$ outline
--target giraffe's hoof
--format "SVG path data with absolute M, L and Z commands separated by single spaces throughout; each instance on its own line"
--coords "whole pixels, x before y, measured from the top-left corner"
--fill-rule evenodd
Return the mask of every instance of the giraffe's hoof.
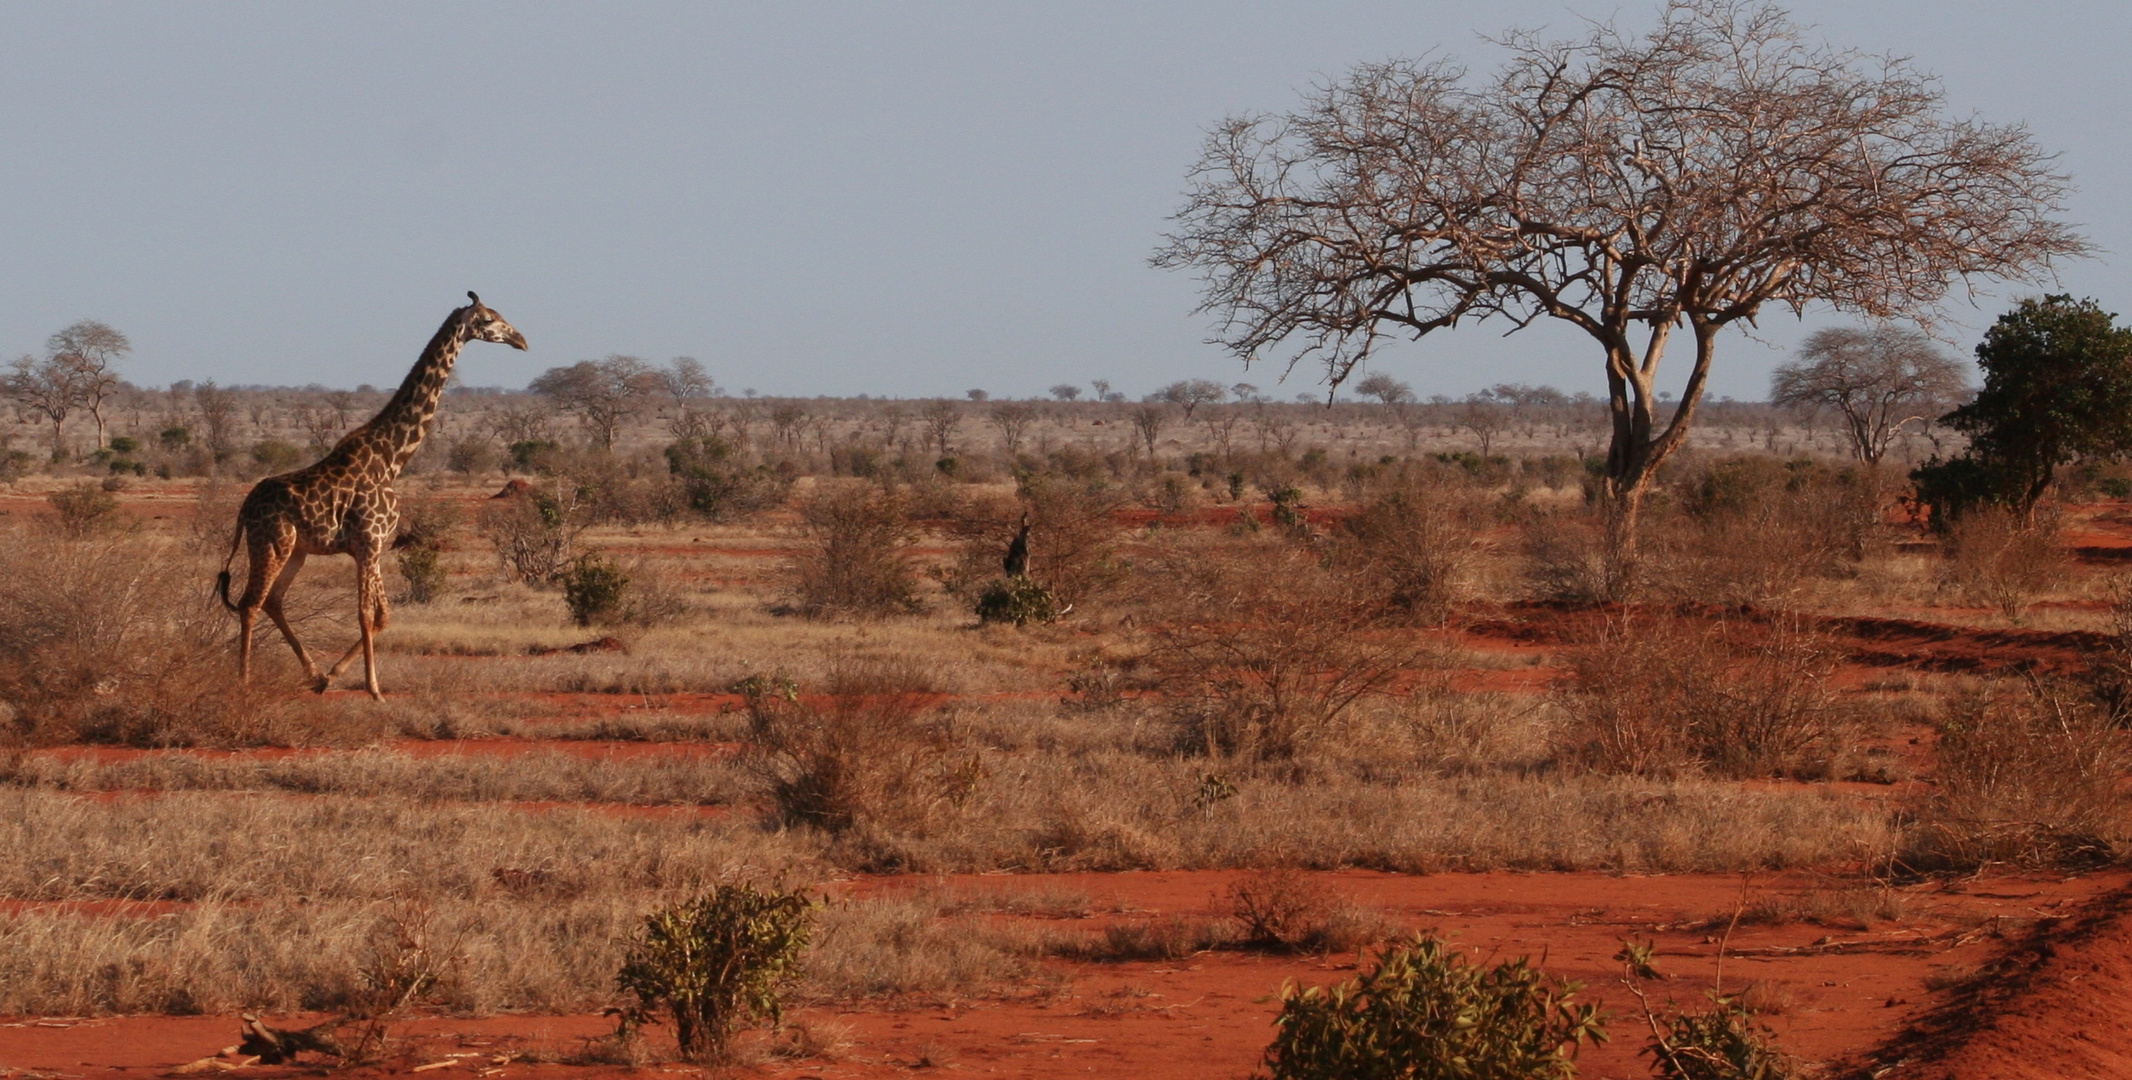
M 312 688 L 315 693 L 322 695 L 327 692 L 330 687 L 330 676 L 320 675 L 313 681 Z

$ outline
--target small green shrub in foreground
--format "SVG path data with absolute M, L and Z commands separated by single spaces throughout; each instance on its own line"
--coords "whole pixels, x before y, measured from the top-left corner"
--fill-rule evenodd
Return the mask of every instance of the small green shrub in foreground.
M 749 1020 L 781 1020 L 780 990 L 797 975 L 800 955 L 808 943 L 814 903 L 800 893 L 744 885 L 718 885 L 710 893 L 649 915 L 616 978 L 621 989 L 639 999 L 623 1015 L 624 1033 L 655 1020 L 661 1011 L 672 1016 L 681 1053 L 692 1060 L 716 1062 L 725 1059 L 730 1036 Z
M 1607 1036 L 1595 1006 L 1571 1004 L 1579 984 L 1552 980 L 1521 958 L 1489 967 L 1476 966 L 1435 938 L 1419 934 L 1412 942 L 1390 946 L 1379 954 L 1375 968 L 1330 989 L 1286 987 L 1276 1037 L 1263 1058 L 1272 1080 L 1568 1080 L 1576 1075 L 1574 1060 L 1581 1043 L 1603 1041 Z

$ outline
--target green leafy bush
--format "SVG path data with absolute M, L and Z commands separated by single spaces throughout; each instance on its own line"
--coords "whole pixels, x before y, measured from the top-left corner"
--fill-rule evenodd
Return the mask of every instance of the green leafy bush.
M 445 583 L 446 573 L 440 562 L 440 553 L 432 547 L 410 547 L 397 553 L 398 567 L 408 586 L 407 601 L 414 604 L 426 604 L 432 601 Z
M 577 558 L 561 576 L 564 599 L 574 621 L 581 626 L 617 621 L 626 615 L 630 584 L 630 578 L 622 569 L 596 552 L 589 552 Z
M 1061 606 L 1051 592 L 1027 576 L 1018 575 L 994 580 L 981 594 L 975 609 L 982 622 L 1010 622 L 1018 626 L 1033 622 L 1046 623 L 1056 621 L 1062 613 Z
M 1771 1030 L 1756 1019 L 1754 1013 L 1734 997 L 1717 997 L 1709 1010 L 1697 1013 L 1676 1013 L 1659 1021 L 1660 1031 L 1646 1049 L 1659 1076 L 1667 1080 L 1785 1080 L 1793 1075 L 1790 1060 L 1771 1046 Z
M 1604 1025 L 1594 1006 L 1570 1003 L 1579 984 L 1554 981 L 1519 957 L 1488 968 L 1475 965 L 1434 937 L 1419 935 L 1410 942 L 1385 948 L 1372 969 L 1331 989 L 1286 987 L 1276 1037 L 1263 1059 L 1272 1080 L 1567 1080 L 1576 1074 L 1574 1060 L 1581 1043 L 1604 1041 Z
M 672 1017 L 681 1053 L 694 1060 L 717 1062 L 726 1059 L 731 1035 L 753 1019 L 781 1020 L 781 991 L 798 973 L 800 957 L 808 942 L 815 903 L 798 892 L 764 890 L 745 884 L 716 886 L 710 893 L 648 915 L 617 976 L 620 989 L 638 1000 L 622 1014 L 625 1031 L 655 1021 L 662 1012 Z

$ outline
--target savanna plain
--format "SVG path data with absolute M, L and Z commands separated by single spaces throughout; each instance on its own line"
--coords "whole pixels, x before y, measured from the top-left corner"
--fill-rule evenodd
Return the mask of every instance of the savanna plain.
M 1372 970 L 1381 947 L 1425 935 L 1488 967 L 1520 957 L 1604 1014 L 1607 1039 L 1581 1049 L 1579 1076 L 1651 1076 L 1653 1033 L 1721 1007 L 1800 1075 L 2023 1075 L 2037 1051 L 2122 1054 L 2066 1035 L 2129 979 L 2125 707 L 2132 698 L 2132 505 L 2107 469 L 2067 480 L 2034 526 L 1981 511 L 1940 535 L 1911 519 L 1897 467 L 1845 463 L 1833 434 L 1771 410 L 1717 410 L 1645 507 L 1632 564 L 1611 555 L 1588 495 L 1595 408 L 1455 413 L 1257 403 L 1154 413 L 1112 402 L 1029 404 L 734 403 L 710 426 L 678 405 L 587 448 L 526 433 L 523 399 L 459 394 L 407 479 L 378 703 L 349 675 L 318 696 L 268 625 L 250 684 L 237 680 L 232 618 L 213 594 L 239 499 L 273 454 L 206 462 L 173 439 L 106 475 L 102 462 L 16 478 L 0 496 L 0 831 L 0 1062 L 12 1076 L 429 1071 L 440 1077 L 578 1077 L 638 1069 L 787 1077 L 940 1075 L 1242 1077 L 1259 1068 L 1287 987 L 1331 986 Z M 620 972 L 650 913 L 734 885 L 806 896 L 809 933 L 778 1014 L 737 1033 L 716 1065 L 683 1064 L 666 1022 L 633 1023 Z M 347 560 L 319 558 L 289 594 L 293 628 L 330 660 L 355 637 Z M 277 1066 L 232 1052 L 250 1028 L 332 1039 Z M 259 446 L 297 443 L 304 403 L 284 394 L 254 411 Z

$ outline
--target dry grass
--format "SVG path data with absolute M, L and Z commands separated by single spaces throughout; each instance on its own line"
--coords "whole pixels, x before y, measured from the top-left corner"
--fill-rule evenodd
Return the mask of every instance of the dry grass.
M 1672 776 L 1702 770 L 1734 778 L 1773 775 L 1825 777 L 1850 719 L 1826 681 L 1836 662 L 1830 646 L 1790 618 L 1763 626 L 1692 623 L 1659 614 L 1610 624 L 1572 658 L 1573 685 L 1558 698 L 1572 720 L 1563 732 L 1568 756 L 1600 771 Z
M 1915 869 L 1970 869 L 1994 862 L 2036 866 L 2090 866 L 2118 859 L 2132 835 L 2122 781 L 2132 762 L 2132 739 L 2107 711 L 2067 687 L 2035 680 L 2022 687 L 1990 687 L 1954 700 L 1944 718 L 1932 793 L 1917 801 L 1902 862 Z
M 176 752 L 105 762 L 32 753 L 0 760 L 0 900 L 30 903 L 0 921 L 0 1010 L 368 1009 L 393 971 L 434 970 L 430 1001 L 455 1009 L 592 1009 L 608 1003 L 622 939 L 650 907 L 734 874 L 811 883 L 854 868 L 954 871 L 1364 867 L 1413 872 L 1504 869 L 1651 872 L 2088 861 L 2117 850 L 2119 735 L 2061 694 L 2060 708 L 2001 691 L 1943 707 L 1960 686 L 1939 676 L 1879 687 L 1893 727 L 1947 726 L 1934 793 L 1901 812 L 1808 782 L 1744 786 L 1724 776 L 1840 776 L 1851 717 L 1817 688 L 1831 658 L 1810 635 L 1741 622 L 1705 635 L 1708 608 L 1682 609 L 1679 633 L 1618 635 L 1576 660 L 1577 689 L 1563 697 L 1455 691 L 1452 671 L 1501 663 L 1450 652 L 1426 623 L 1507 597 L 1528 552 L 1471 542 L 1481 503 L 1515 493 L 1426 483 L 1314 541 L 1182 526 L 1121 533 L 1108 500 L 1183 473 L 1103 473 L 1100 462 L 1058 488 L 929 483 L 924 521 L 979 505 L 994 531 L 1034 506 L 1036 564 L 1083 576 L 1073 618 L 1050 628 L 978 627 L 952 606 L 877 621 L 779 618 L 794 543 L 826 573 L 835 523 L 738 525 L 601 524 L 573 538 L 668 582 L 681 607 L 669 621 L 614 629 L 623 651 L 555 652 L 586 642 L 555 592 L 506 581 L 487 550 L 445 549 L 435 602 L 401 610 L 386 637 L 387 704 L 293 694 L 293 667 L 269 630 L 252 694 L 232 689 L 231 621 L 203 592 L 227 543 L 232 487 L 202 496 L 214 513 L 112 537 L 7 536 L 0 555 L 0 685 L 18 741 L 122 740 L 146 745 L 363 744 L 408 736 L 506 735 L 677 744 L 672 752 L 592 757 L 558 751 L 434 757 L 375 747 L 277 759 Z M 1122 919 L 1051 935 L 996 929 L 996 913 L 1088 918 L 1088 894 L 935 889 L 831 906 L 805 995 L 818 1001 L 1054 991 L 1039 958 L 1175 958 L 1255 936 L 1288 948 L 1346 948 L 1379 932 L 1379 916 L 1318 898 L 1276 933 L 1222 912 Z M 1748 508 L 1683 503 L 1653 521 L 1711 549 L 1663 548 L 1688 593 L 1934 618 L 1937 555 L 1813 541 L 1775 577 L 1741 556 L 1771 517 Z M 823 486 L 864 503 L 845 536 L 913 583 L 931 559 L 943 580 L 1003 539 L 991 531 L 945 553 L 911 546 L 910 518 L 877 485 Z M 1556 510 L 1557 545 L 1537 591 L 1603 595 L 1608 573 L 1579 514 Z M 345 559 L 313 566 L 291 601 L 322 652 L 349 639 Z M 1886 896 L 1840 883 L 1757 916 L 1845 924 L 1886 918 Z M 798 693 L 726 715 L 728 686 L 764 672 L 788 672 Z M 721 813 L 541 809 L 556 803 L 725 807 Z M 86 918 L 56 902 L 155 901 Z M 1633 734 L 1619 754 L 1589 754 L 1608 723 Z M 1545 507 L 1575 502 L 1568 492 L 1529 495 Z M 748 742 L 744 761 L 703 744 Z M 1303 477 L 1268 454 L 1265 476 Z M 2031 607 L 2035 620 L 2088 617 Z M 437 498 L 487 496 L 488 482 Z
M 483 753 L 416 756 L 388 750 L 364 749 L 267 760 L 170 752 L 105 764 L 92 759 L 26 755 L 0 759 L 0 784 L 75 792 L 220 791 L 385 796 L 453 802 L 571 802 L 645 806 L 728 805 L 751 798 L 759 788 L 751 774 L 724 755 L 676 754 L 617 760 L 553 750 L 503 754 Z

